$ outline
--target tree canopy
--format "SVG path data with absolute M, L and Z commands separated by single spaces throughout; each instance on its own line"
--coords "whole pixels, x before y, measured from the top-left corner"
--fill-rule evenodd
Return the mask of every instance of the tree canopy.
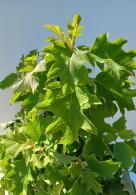
M 136 156 L 136 144 L 134 131 L 127 129 L 126 122 L 126 111 L 135 110 L 134 99 L 136 92 L 133 81 L 135 76 L 136 63 L 135 59 L 136 55 L 136 50 L 125 51 L 122 47 L 128 42 L 124 39 L 120 38 L 110 42 L 108 34 L 103 34 L 97 37 L 93 44 L 75 46 L 76 38 L 81 35 L 82 26 L 80 24 L 81 19 L 80 15 L 75 15 L 71 24 L 67 23 L 67 30 L 65 34 L 60 27 L 56 25 L 47 25 L 45 26 L 57 36 L 47 38 L 47 43 L 41 51 L 36 50 L 30 51 L 27 55 L 23 55 L 16 69 L 16 73 L 12 73 L 0 82 L 0 88 L 3 89 L 12 86 L 13 91 L 10 103 L 12 105 L 16 103 L 20 104 L 20 109 L 17 113 L 14 120 L 2 125 L 7 129 L 6 134 L 0 136 L 0 171 L 3 175 L 0 181 L 1 195 L 5 189 L 11 195 L 102 195 L 136 195 L 136 190 L 133 183 L 130 178 L 129 172 L 136 173 L 136 164 L 134 160 Z M 114 122 L 108 123 L 106 119 L 113 118 Z M 99 71 L 94 71 L 96 66 Z M 114 115 L 119 116 L 116 120 Z

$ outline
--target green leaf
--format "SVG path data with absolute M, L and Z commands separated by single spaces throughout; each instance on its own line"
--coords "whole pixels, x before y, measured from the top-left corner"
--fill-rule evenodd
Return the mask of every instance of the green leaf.
M 12 166 L 12 170 L 9 169 L 9 166 L 8 168 L 4 174 L 4 177 L 2 179 L 2 185 L 5 184 L 5 190 L 7 190 L 9 194 L 13 194 L 16 195 L 20 194 L 27 195 L 28 193 L 28 186 L 33 180 L 30 169 L 29 167 L 26 167 L 24 160 L 20 159 L 22 160 L 13 160 L 15 161 L 10 164 L 10 169 Z
M 108 70 L 110 70 L 116 78 L 118 80 L 120 80 L 122 75 L 122 72 L 130 72 L 126 70 L 128 69 L 125 69 L 125 67 L 123 67 L 116 63 L 112 60 L 111 59 L 107 61 L 109 62 L 107 64 L 109 65 Z
M 21 145 L 14 140 L 6 139 L 2 139 L 4 140 L 0 141 L 1 144 L 6 146 L 6 153 L 9 154 L 14 154 L 16 157 L 17 153 L 16 155 L 18 149 L 20 146 Z
M 69 61 L 68 66 L 69 66 L 69 70 L 74 80 L 75 83 L 76 81 L 76 83 L 80 81 L 81 83 L 85 83 L 88 82 L 89 78 L 88 72 L 86 67 L 85 66 L 85 62 L 89 61 L 88 60 L 88 57 L 86 51 L 84 51 L 76 50 L 73 54 Z
M 31 88 L 33 95 L 35 91 L 39 85 L 39 81 L 37 76 L 36 78 L 36 73 L 44 72 L 46 69 L 45 64 L 45 60 L 43 60 L 39 62 L 32 71 L 26 74 L 25 78 L 24 78 L 13 86 L 14 93 L 25 92 L 29 90 L 29 88 L 30 90 Z
M 136 136 L 135 132 L 131 130 L 119 130 L 118 133 L 119 137 L 125 140 L 127 140 L 135 138 Z
M 87 161 L 89 166 L 92 170 L 93 171 L 98 173 L 99 175 L 110 178 L 113 178 L 113 174 L 117 172 L 119 168 L 119 163 L 117 162 L 113 162 L 110 158 L 110 160 L 103 161 L 99 161 L 92 155 L 91 157 L 87 157 Z
M 78 131 L 76 130 L 75 132 L 73 129 L 73 131 L 68 127 L 66 127 L 65 132 L 59 143 L 59 144 L 68 145 L 66 144 L 71 144 L 76 141 L 76 142 L 80 141 L 78 139 Z
M 119 130 L 122 129 L 126 129 L 126 120 L 124 116 L 121 117 L 116 121 L 113 123 L 113 127 L 114 127 Z
M 27 195 L 27 187 L 30 182 L 34 180 L 33 179 L 29 168 L 27 167 L 26 166 L 25 162 L 22 160 L 17 160 L 19 161 L 15 161 L 14 166 L 15 174 L 12 175 L 10 179 L 11 179 L 16 182 L 13 184 L 15 185 L 15 189 L 13 191 L 15 195 L 19 194 L 23 193 L 21 194 Z
M 90 118 L 94 125 L 96 126 L 97 130 L 105 135 L 106 134 L 107 136 L 107 132 L 109 135 L 109 133 L 113 135 L 113 138 L 116 136 L 114 136 L 116 132 L 114 128 L 109 124 L 105 122 L 105 118 L 113 116 L 116 112 L 117 111 L 116 106 L 112 103 L 109 105 L 111 106 L 106 109 L 106 107 L 102 105 L 97 105 L 97 107 L 92 107 L 90 110 Z M 113 141 L 115 140 L 111 140 Z
M 118 63 L 119 64 L 128 68 L 136 68 L 136 64 L 133 60 L 133 59 L 136 55 L 136 54 L 135 50 L 131 50 L 127 52 L 125 52 L 122 48 L 122 47 L 126 42 L 127 44 L 127 40 L 120 38 L 114 41 L 110 42 L 108 39 L 108 34 L 103 34 L 96 38 L 96 39 L 93 45 L 90 50 L 91 52 L 92 53 L 102 58 L 107 59 L 111 59 Z
M 122 73 L 125 72 L 130 73 L 129 70 L 128 70 L 124 67 L 120 65 L 111 59 L 105 59 L 98 57 L 98 56 L 91 53 L 90 56 L 90 57 L 93 61 L 97 61 L 96 62 L 100 68 L 104 69 L 105 71 L 109 71 L 110 72 L 115 76 L 117 80 L 120 80 L 122 76 Z M 105 64 L 105 68 L 104 67 Z
M 135 152 L 127 143 L 119 142 L 121 143 L 116 143 L 114 146 L 113 154 L 114 158 L 115 158 L 120 162 L 121 162 L 122 167 L 125 169 L 127 169 L 132 165 L 133 161 L 132 159 L 136 156 L 135 153 Z
M 43 165 L 42 161 L 40 161 L 38 154 L 33 153 L 30 158 L 30 160 L 28 157 L 27 162 L 27 163 L 31 163 L 31 164 L 34 170 L 36 168 L 40 169 L 44 166 Z
M 5 190 L 1 189 L 1 186 L 0 189 L 0 193 L 1 195 L 5 195 Z
M 76 89 L 76 94 L 80 105 L 81 109 L 86 109 L 90 107 L 90 105 L 89 92 L 88 94 L 86 88 L 82 86 L 83 87 L 76 86 L 75 91 Z
M 8 134 L 7 132 L 6 137 L 2 137 L 0 141 L 0 144 L 5 146 L 5 149 L 6 155 L 13 155 L 11 156 L 16 157 L 18 155 L 19 151 L 20 148 L 22 144 L 25 139 L 23 134 L 24 133 L 20 132 L 21 133 L 17 132 L 20 131 L 22 130 L 20 129 L 18 129 L 19 130 L 14 133 L 13 134 L 12 130 L 8 131 Z M 7 127 L 10 127 L 10 124 L 7 124 Z M 14 127 L 13 129 L 16 127 L 12 126 Z
M 129 95 L 126 89 L 124 91 L 121 85 L 121 81 L 120 83 L 116 78 L 112 76 L 107 72 L 100 72 L 96 77 L 97 95 L 102 98 L 104 98 L 107 104 L 109 104 L 109 102 L 116 101 L 120 108 L 121 111 L 124 115 L 124 108 L 127 108 L 127 110 L 134 110 L 135 108 L 132 98 L 132 97 L 136 95 L 134 95 L 132 90 L 130 88 L 128 91 L 129 91 Z
M 17 74 L 13 73 L 9 74 L 6 78 L 5 76 L 4 80 L 0 81 L 0 89 L 4 89 L 10 87 L 13 83 L 14 85 L 14 83 L 17 79 L 18 78 Z
M 104 155 L 109 154 L 111 154 L 111 152 L 108 146 L 104 141 L 104 139 L 102 137 L 95 135 L 92 134 L 90 139 L 88 140 L 83 149 L 83 155 L 87 156 L 91 154 L 92 153 L 94 153 L 96 157 L 100 158 L 102 160 L 104 156 Z
M 63 185 L 64 184 L 58 184 L 54 185 L 53 189 L 51 193 L 53 194 L 51 195 L 60 195 L 62 191 Z
M 81 16 L 78 14 L 74 16 L 72 24 L 74 28 L 75 26 L 75 28 L 80 24 L 81 20 Z
M 10 103 L 11 105 L 15 103 L 20 96 L 21 94 L 21 92 L 15 92 L 14 94 L 13 92 L 11 99 L 10 98 Z
M 60 38 L 63 40 L 65 40 L 65 37 L 63 32 L 59 26 L 57 25 L 52 25 L 49 24 L 45 25 L 45 27 L 53 32 Z
M 33 50 L 31 51 L 25 56 L 23 55 L 20 62 L 18 67 L 16 68 L 19 73 L 24 73 L 32 71 L 36 65 L 37 61 L 36 63 L 38 56 L 39 52 L 37 50 Z
M 78 159 L 74 156 L 67 155 L 60 153 L 54 152 L 53 154 L 56 159 L 59 163 L 61 163 L 65 165 L 69 164 L 70 162 L 75 160 Z
M 103 104 L 101 102 L 96 95 L 89 93 L 88 88 L 82 85 L 80 86 L 81 85 L 77 86 L 76 85 L 75 92 L 76 90 L 76 95 L 80 105 L 81 109 L 87 109 L 94 105 L 96 105 Z
M 80 163 L 74 162 L 72 162 L 70 168 L 69 166 L 69 170 L 71 174 L 72 178 L 76 178 L 76 177 L 81 175 L 82 171 L 82 167 L 81 167 Z
M 82 185 L 77 181 L 76 181 L 68 194 L 69 195 L 78 195 L 78 194 L 82 195 L 86 194 L 87 195 L 93 195 L 89 192 L 88 194 L 86 187 L 87 186 Z
M 76 98 L 75 94 L 71 94 L 67 96 L 66 96 L 61 99 L 56 100 L 53 102 L 49 100 L 49 104 L 48 105 L 48 101 L 46 101 L 39 103 L 36 107 L 36 108 L 40 108 L 49 110 L 56 114 L 57 117 L 61 117 L 64 121 L 65 123 L 64 136 L 60 142 L 61 143 L 66 143 L 67 138 L 69 140 L 68 143 L 71 143 L 75 141 L 78 141 L 78 131 L 81 126 L 82 126 L 83 122 L 83 117 L 80 111 L 80 107 Z M 74 114 L 75 112 L 76 114 L 76 115 Z
M 44 47 L 43 51 L 48 53 L 53 54 L 55 55 L 55 57 L 51 56 L 50 55 L 50 59 L 51 61 L 47 64 L 50 65 L 48 64 L 53 65 L 51 64 L 55 63 L 56 53 L 57 54 L 59 55 L 57 56 L 59 59 L 60 54 L 64 54 L 66 56 L 71 56 L 71 51 L 67 45 L 66 44 L 66 43 L 61 40 L 53 38 L 48 38 L 47 42 L 48 41 L 52 43 L 52 45 L 48 45 Z M 47 56 L 46 59 L 47 62 L 47 59 L 49 56 Z
M 61 118 L 58 118 L 56 119 L 46 127 L 46 133 L 51 133 L 58 129 L 59 128 L 60 128 L 62 122 Z
M 87 68 L 85 66 L 85 62 L 88 61 L 87 53 L 83 51 L 77 50 L 75 50 L 75 51 L 70 58 L 64 57 L 65 56 L 58 57 L 58 58 L 57 62 L 55 62 L 49 71 L 51 71 L 50 75 L 54 74 L 54 71 L 57 77 L 59 75 L 62 86 L 66 83 L 67 83 L 72 86 L 70 87 L 73 88 L 74 83 L 77 84 L 79 82 L 87 83 L 89 81 L 89 77 Z
M 51 100 L 53 99 L 47 99 L 49 100 L 42 101 L 38 103 L 35 107 L 38 109 L 44 109 L 49 106 L 51 106 L 53 101 Z
M 26 134 L 31 137 L 34 141 L 38 141 L 38 140 L 40 137 L 44 129 L 40 128 L 42 127 L 41 124 L 43 119 L 38 117 L 33 121 L 29 120 L 28 120 L 26 124 Z
M 73 46 L 74 46 L 76 38 L 76 37 L 81 35 L 81 32 L 79 31 L 81 31 L 83 27 L 81 26 L 79 26 L 81 20 L 81 16 L 78 14 L 74 16 L 72 24 L 68 24 L 68 32 L 72 47 Z
M 93 123 L 84 115 L 83 116 L 84 122 L 81 128 L 88 132 L 90 132 L 96 134 L 97 134 L 97 129 Z
M 86 184 L 87 191 L 90 192 L 90 190 L 92 190 L 96 193 L 102 193 L 102 191 L 101 184 L 98 183 L 96 179 L 99 175 L 97 173 L 93 172 L 88 169 L 84 170 L 86 171 L 83 171 L 81 182 L 82 184 Z
M 68 139 L 68 143 L 71 143 L 75 141 L 78 141 L 78 131 L 80 127 L 81 127 L 83 123 L 83 119 L 82 115 L 80 111 L 80 107 L 79 106 L 76 98 L 75 95 L 71 94 L 59 100 L 54 102 L 50 107 L 54 114 L 55 112 L 56 116 L 60 117 L 64 120 L 67 125 L 66 129 L 64 133 L 64 136 L 60 142 L 66 144 L 67 142 L 66 140 Z

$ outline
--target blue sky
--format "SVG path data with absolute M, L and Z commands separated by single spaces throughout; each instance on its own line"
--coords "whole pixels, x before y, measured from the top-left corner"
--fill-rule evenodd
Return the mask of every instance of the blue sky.
M 82 23 L 85 27 L 84 32 L 83 30 L 84 36 L 78 39 L 78 43 L 90 45 L 95 37 L 100 34 L 104 32 L 109 32 L 111 35 L 111 40 L 121 36 L 125 37 L 128 41 L 126 48 L 130 49 L 132 48 L 136 48 L 136 24 L 135 20 L 136 16 L 136 1 L 134 0 L 128 1 L 130 0 L 102 0 L 49 0 L 25 0 L 21 1 L 15 0 L 0 0 L 0 22 L 1 26 L 0 31 L 0 79 L 1 79 L 9 73 L 15 71 L 15 67 L 16 67 L 22 54 L 26 54 L 30 50 L 37 48 L 40 49 L 45 44 L 45 40 L 50 34 L 50 32 L 44 29 L 43 25 L 47 23 L 59 24 L 64 27 L 66 21 L 72 18 L 75 13 L 80 13 L 82 17 Z M 6 121 L 12 118 L 15 112 L 16 106 L 10 107 L 7 100 L 9 99 L 10 95 L 10 89 L 0 93 L 0 109 L 1 107 L 0 121 Z M 136 114 L 132 112 L 127 114 L 128 118 L 128 127 L 131 129 L 135 129 L 135 118 Z
M 72 18 L 75 13 L 80 13 L 82 17 L 82 23 L 85 27 L 84 32 L 83 30 L 84 36 L 79 38 L 78 43 L 90 45 L 95 37 L 100 34 L 104 32 L 109 32 L 111 35 L 111 40 L 119 37 L 123 37 L 127 39 L 128 43 L 125 48 L 128 49 L 136 48 L 136 0 L 68 0 L 25 0 L 21 1 L 17 0 L 0 0 L 0 68 L 0 80 L 9 73 L 14 72 L 17 65 L 22 54 L 26 54 L 30 50 L 38 48 L 39 49 L 43 47 L 45 43 L 46 38 L 50 35 L 50 32 L 44 29 L 43 26 L 44 24 L 49 23 L 58 24 L 64 27 L 67 20 Z M 10 97 L 11 91 L 7 90 L 0 93 L 0 106 L 1 110 L 0 115 L 0 122 L 5 121 L 12 119 L 17 108 L 17 106 L 10 107 L 8 101 Z M 128 124 L 128 128 L 136 130 L 135 125 L 136 127 L 136 111 L 127 113 Z

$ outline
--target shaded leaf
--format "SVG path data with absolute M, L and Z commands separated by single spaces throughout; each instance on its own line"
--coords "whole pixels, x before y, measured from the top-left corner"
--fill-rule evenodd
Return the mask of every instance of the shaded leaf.
M 0 89 L 4 89 L 10 87 L 13 83 L 14 85 L 14 83 L 17 79 L 18 78 L 17 74 L 13 73 L 11 73 L 11 74 L 4 78 L 4 80 L 0 81 Z
M 70 162 L 75 160 L 78 159 L 74 156 L 67 155 L 60 153 L 55 152 L 54 154 L 53 152 L 54 157 L 56 158 L 58 162 L 63 164 L 66 165 L 70 163 Z
M 118 131 L 118 133 L 119 137 L 125 140 L 131 139 L 135 138 L 136 135 L 134 131 L 130 130 L 122 130 Z
M 126 127 L 126 120 L 124 116 L 121 117 L 116 121 L 113 123 L 113 127 L 114 127 L 119 130 L 121 129 L 125 129 Z
M 114 146 L 113 154 L 114 158 L 115 158 L 120 162 L 121 162 L 123 168 L 126 169 L 127 169 L 132 165 L 133 161 L 134 160 L 132 160 L 134 156 L 135 158 L 135 153 L 133 149 L 126 143 L 120 142 L 121 143 L 116 143 Z
M 86 184 L 87 191 L 90 192 L 90 190 L 92 190 L 96 193 L 100 193 L 102 192 L 101 183 L 100 185 L 96 179 L 99 175 L 97 173 L 93 172 L 88 169 L 87 169 L 83 172 L 81 182 L 82 184 Z
M 117 162 L 113 162 L 111 159 L 106 161 L 99 161 L 93 156 L 89 157 L 87 157 L 87 161 L 89 165 L 89 166 L 93 171 L 98 173 L 100 175 L 106 177 L 112 178 L 114 173 L 116 173 L 116 171 L 117 171 L 119 167 L 119 163 Z
M 103 138 L 99 136 L 95 135 L 92 134 L 91 137 L 86 143 L 83 149 L 83 155 L 87 156 L 93 153 L 94 153 L 96 157 L 100 158 L 102 160 L 104 156 L 104 155 L 109 154 L 111 154 L 111 152 L 107 144 L 105 143 Z

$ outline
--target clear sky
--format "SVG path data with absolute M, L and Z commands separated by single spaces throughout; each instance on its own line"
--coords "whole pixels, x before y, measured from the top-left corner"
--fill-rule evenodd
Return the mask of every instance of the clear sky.
M 132 48 L 136 48 L 136 0 L 22 0 L 0 0 L 0 25 L 1 23 L 0 32 L 0 80 L 10 72 L 14 72 L 17 65 L 22 54 L 26 54 L 30 50 L 37 48 L 40 49 L 45 43 L 45 39 L 49 36 L 50 32 L 44 29 L 43 25 L 47 23 L 59 24 L 65 27 L 65 23 L 67 20 L 72 18 L 75 13 L 80 13 L 82 17 L 82 23 L 85 27 L 84 31 L 84 36 L 80 38 L 78 42 L 82 44 L 90 45 L 95 37 L 103 32 L 107 32 L 111 33 L 111 40 L 121 36 L 125 37 L 128 41 L 126 48 L 130 49 Z M 0 93 L 0 109 L 1 107 L 0 121 L 6 121 L 12 119 L 15 112 L 16 106 L 10 107 L 8 102 L 10 95 L 11 90 L 7 90 Z M 128 127 L 135 129 L 136 120 L 135 122 L 136 113 L 132 112 L 127 114 L 128 118 Z
M 78 42 L 82 44 L 90 45 L 95 37 L 100 34 L 104 32 L 109 32 L 111 35 L 111 40 L 122 36 L 128 40 L 128 45 L 124 48 L 129 49 L 136 49 L 136 0 L 21 0 L 0 0 L 0 80 L 9 73 L 14 72 L 17 65 L 22 54 L 26 54 L 30 50 L 38 48 L 39 49 L 43 47 L 46 39 L 49 35 L 51 33 L 43 28 L 43 24 L 49 23 L 58 24 L 64 27 L 67 20 L 72 18 L 75 13 L 80 13 L 82 17 L 82 23 L 85 27 L 84 31 L 84 36 L 80 38 Z M 0 92 L 0 122 L 5 121 L 12 119 L 17 108 L 17 106 L 10 107 L 8 102 L 10 97 L 11 91 L 7 90 L 3 92 Z M 136 130 L 136 112 L 127 112 L 128 124 L 128 128 Z

